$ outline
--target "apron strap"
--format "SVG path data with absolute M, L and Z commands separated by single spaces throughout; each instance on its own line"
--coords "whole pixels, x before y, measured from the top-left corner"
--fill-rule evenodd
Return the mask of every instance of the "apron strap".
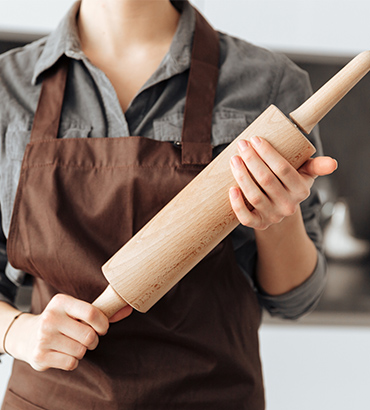
M 58 135 L 59 126 L 65 91 L 69 59 L 63 55 L 58 62 L 47 71 L 42 82 L 41 90 L 37 108 L 35 114 L 31 132 L 31 142 L 46 140 L 56 139 Z
M 212 129 L 212 116 L 218 80 L 219 48 L 219 35 L 208 23 L 196 9 L 196 24 L 194 36 L 190 70 L 187 89 L 183 128 L 182 133 L 182 164 L 208 164 L 212 159 L 212 147 L 211 143 Z

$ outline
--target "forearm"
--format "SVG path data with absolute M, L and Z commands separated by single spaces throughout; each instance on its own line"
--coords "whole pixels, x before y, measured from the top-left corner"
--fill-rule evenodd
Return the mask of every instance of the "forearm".
M 305 228 L 301 214 L 300 209 L 294 215 L 284 218 L 279 224 L 275 224 L 264 230 L 256 230 L 255 234 L 258 252 L 258 256 L 256 268 L 256 277 L 259 284 L 263 291 L 271 295 L 280 295 L 289 292 L 300 285 L 307 280 L 314 271 L 317 261 L 317 251 L 315 246 L 307 234 Z

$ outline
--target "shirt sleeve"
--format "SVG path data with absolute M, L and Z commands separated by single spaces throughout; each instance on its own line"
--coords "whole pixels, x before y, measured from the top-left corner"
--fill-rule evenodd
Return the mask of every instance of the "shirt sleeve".
M 282 295 L 274 296 L 269 295 L 258 289 L 258 296 L 261 303 L 272 316 L 278 316 L 287 319 L 297 319 L 313 310 L 317 305 L 324 290 L 326 282 L 326 261 L 322 249 L 321 242 L 322 238 L 318 215 L 321 208 L 321 204 L 317 193 L 315 190 L 311 195 L 301 206 L 302 212 L 307 233 L 315 245 L 317 250 L 317 263 L 315 269 L 309 278 L 302 284 L 293 290 Z
M 306 281 L 296 288 L 282 295 L 274 296 L 265 293 L 258 288 L 254 279 L 255 265 L 257 257 L 257 250 L 252 241 L 252 234 L 241 227 L 237 228 L 239 232 L 232 233 L 237 262 L 254 287 L 262 306 L 273 316 L 277 316 L 287 319 L 297 319 L 314 309 L 317 305 L 323 292 L 326 282 L 326 263 L 322 248 L 322 235 L 320 221 L 321 202 L 318 191 L 314 184 L 311 191 L 311 195 L 301 205 L 302 214 L 306 230 L 308 235 L 315 245 L 317 250 L 317 263 L 314 271 Z M 279 56 L 278 60 L 281 70 L 278 87 L 276 85 L 276 93 L 273 97 L 271 103 L 276 105 L 281 111 L 287 115 L 302 104 L 312 93 L 308 74 L 299 68 L 284 56 Z M 315 127 L 311 134 L 307 136 L 316 148 L 316 155 L 322 155 L 322 147 L 318 127 Z
M 297 319 L 311 311 L 317 306 L 325 286 L 326 280 L 326 264 L 325 259 L 322 253 L 318 253 L 318 261 L 315 269 L 311 276 L 300 286 L 285 294 L 277 296 L 270 296 L 262 292 L 259 292 L 258 296 L 262 304 L 269 313 L 273 316 L 278 316 L 283 318 L 292 320 Z
M 6 249 L 6 239 L 0 224 L 0 300 L 8 303 L 14 305 L 17 292 L 18 286 L 15 284 L 7 277 L 6 272 L 8 264 Z M 1 212 L 0 214 L 0 221 L 1 219 Z

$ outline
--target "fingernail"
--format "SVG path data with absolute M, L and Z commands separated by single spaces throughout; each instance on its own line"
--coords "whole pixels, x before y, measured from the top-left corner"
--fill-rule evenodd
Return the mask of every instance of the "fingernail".
M 241 165 L 241 161 L 239 157 L 235 155 L 235 156 L 232 157 L 231 160 L 232 165 L 236 168 L 239 168 Z
M 238 141 L 238 146 L 241 152 L 242 150 L 242 152 L 246 151 L 249 146 L 249 142 L 246 142 L 248 141 L 241 139 L 243 140 Z
M 233 187 L 231 187 L 229 193 L 230 191 L 230 195 L 232 199 L 237 199 L 239 196 L 239 190 L 237 188 Z
M 262 142 L 260 138 L 256 136 L 252 136 L 254 137 L 251 137 L 251 142 L 254 147 L 258 147 L 261 143 Z

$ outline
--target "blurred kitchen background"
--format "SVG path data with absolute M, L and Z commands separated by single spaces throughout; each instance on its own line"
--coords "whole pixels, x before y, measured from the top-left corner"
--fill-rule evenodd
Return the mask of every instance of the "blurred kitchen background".
M 261 348 L 266 388 L 267 410 L 341 410 L 370 408 L 370 192 L 369 179 L 370 161 L 370 73 L 320 122 L 320 127 L 324 151 L 338 160 L 339 168 L 333 175 L 317 180 L 324 205 L 321 215 L 329 271 L 327 288 L 317 310 L 297 322 L 285 322 L 265 316 L 261 329 Z M 357 54 L 370 48 L 370 1 L 364 0 L 194 0 L 193 4 L 202 12 L 216 28 L 270 49 L 287 55 L 300 66 L 309 72 L 314 91 L 319 88 Z M 46 34 L 56 26 L 61 17 L 69 8 L 74 0 L 0 0 L 0 52 L 26 43 Z M 0 404 L 11 368 L 11 358 L 5 357 L 0 365 Z

